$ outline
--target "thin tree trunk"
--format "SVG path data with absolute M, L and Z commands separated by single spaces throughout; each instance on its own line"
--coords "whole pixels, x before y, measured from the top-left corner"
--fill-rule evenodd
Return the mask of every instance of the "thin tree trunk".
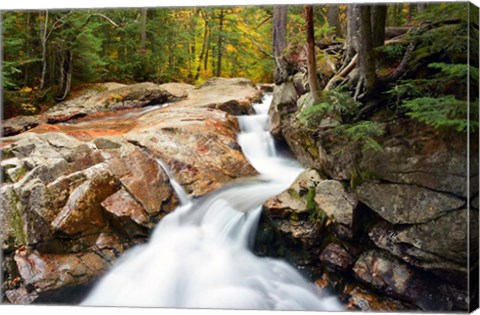
M 41 29 L 41 37 L 42 57 L 42 69 L 40 83 L 40 89 L 43 89 L 45 85 L 45 80 L 47 69 L 47 62 L 46 58 L 47 48 L 47 38 L 48 24 L 49 12 L 47 9 L 45 12 L 45 18 L 44 25 Z
M 60 88 L 59 93 L 56 99 L 58 101 L 63 101 L 69 93 L 71 87 L 72 71 L 72 63 L 73 59 L 72 52 L 68 49 L 62 53 L 62 59 L 60 65 Z
M 373 47 L 378 47 L 384 45 L 385 37 L 385 28 L 386 24 L 387 6 L 385 5 L 380 5 L 371 5 L 371 20 L 373 39 Z
M 195 77 L 195 80 L 198 80 L 200 75 L 201 67 L 204 56 L 206 53 L 207 44 L 208 34 L 208 29 L 209 31 L 208 24 L 208 20 L 205 14 L 204 19 L 204 24 L 205 22 L 204 28 L 204 32 L 202 46 L 201 52 L 199 57 L 199 61 Z
M 147 21 L 147 17 L 148 9 L 146 8 L 142 8 L 141 11 L 141 35 L 140 48 L 140 52 L 143 56 L 146 52 L 146 48 L 147 32 L 147 26 L 146 28 Z
M 286 81 L 288 77 L 287 67 L 287 63 L 284 58 L 283 54 L 285 49 L 287 45 L 286 39 L 287 21 L 287 6 L 274 6 L 273 17 L 273 53 L 275 61 L 274 80 L 276 84 L 280 84 Z
M 371 30 L 371 5 L 361 5 L 359 9 L 360 13 L 360 25 L 359 29 L 360 33 L 359 48 L 359 68 L 363 83 L 366 96 L 374 92 L 376 84 L 375 61 L 374 57 L 373 44 L 373 38 Z
M 204 68 L 205 72 L 208 68 L 208 65 L 209 53 L 211 49 L 212 31 L 211 27 L 209 30 L 209 31 L 207 43 L 207 47 L 205 55 Z
M 408 6 L 408 15 L 407 20 L 409 23 L 412 22 L 413 18 L 413 16 L 415 9 L 416 5 L 413 3 L 409 3 Z
M 392 20 L 390 24 L 392 26 L 397 26 L 397 16 L 398 16 L 397 12 L 398 8 L 397 10 L 398 4 L 396 3 L 394 3 L 391 8 L 392 8 Z
M 421 12 L 425 10 L 428 6 L 428 3 L 418 3 L 417 6 L 417 12 Z
M 222 8 L 220 9 L 219 22 L 219 31 L 217 45 L 217 59 L 216 76 L 219 77 L 221 76 L 222 64 L 222 48 L 223 50 L 222 44 L 223 40 L 223 36 L 222 31 L 223 33 L 224 15 L 224 9 Z
M 25 39 L 26 47 L 26 51 L 27 59 L 30 61 L 31 57 L 30 44 L 30 33 L 31 29 L 30 20 L 30 11 L 27 11 L 26 30 L 25 34 L 26 36 L 26 41 Z M 29 63 L 25 64 L 24 75 L 24 86 L 28 86 L 29 80 L 29 76 L 30 62 Z
M 307 63 L 308 73 L 308 77 L 310 89 L 311 94 L 313 99 L 313 103 L 316 104 L 320 102 L 319 87 L 317 76 L 316 68 L 315 45 L 314 33 L 313 16 L 313 6 L 304 6 L 305 19 L 306 23 L 306 33 L 308 62 Z
M 329 4 L 328 7 L 327 20 L 330 27 L 335 27 L 335 35 L 339 37 L 343 36 L 342 35 L 341 28 L 339 20 L 339 6 L 334 4 Z

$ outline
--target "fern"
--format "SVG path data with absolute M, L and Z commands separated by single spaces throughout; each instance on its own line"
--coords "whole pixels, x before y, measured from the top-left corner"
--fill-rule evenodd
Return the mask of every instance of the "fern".
M 380 123 L 372 121 L 363 121 L 353 124 L 345 124 L 339 125 L 334 128 L 339 138 L 343 141 L 353 143 L 360 145 L 362 151 L 371 150 L 377 151 L 381 151 L 384 149 L 381 145 L 376 139 L 384 134 L 384 126 Z
M 323 118 L 324 118 L 328 115 L 336 117 L 343 117 L 347 118 L 355 115 L 363 104 L 354 100 L 348 92 L 333 90 L 324 94 L 320 103 L 304 107 L 298 115 L 299 122 L 308 127 L 314 128 L 318 126 Z
M 456 99 L 456 98 L 450 95 L 436 98 L 428 97 L 416 98 L 412 100 L 405 101 L 403 105 L 408 110 L 407 115 L 422 122 L 437 128 L 453 128 L 459 132 L 466 132 L 470 129 L 471 132 L 477 130 L 479 126 L 478 120 L 471 120 L 469 123 L 468 114 L 468 103 L 465 101 Z M 473 117 L 478 117 L 478 106 L 471 106 L 470 113 Z M 476 102 L 478 105 L 478 100 Z

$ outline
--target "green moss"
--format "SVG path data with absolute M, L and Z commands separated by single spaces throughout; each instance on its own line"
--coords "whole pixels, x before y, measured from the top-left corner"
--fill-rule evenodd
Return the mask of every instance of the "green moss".
M 14 233 L 15 243 L 23 244 L 27 244 L 27 237 L 23 227 L 24 227 L 23 217 L 22 219 L 21 213 L 17 206 L 19 201 L 14 191 L 12 189 L 11 194 L 11 200 L 12 212 L 9 218 L 9 223 Z
M 3 160 L 8 159 L 16 157 L 15 156 L 14 152 L 9 148 L 6 148 L 1 151 L 1 159 Z
M 290 187 L 287 191 L 288 194 L 295 199 L 300 200 L 301 200 L 301 196 L 299 194 L 295 189 L 291 188 Z
M 12 179 L 11 177 L 12 181 L 17 182 L 21 179 L 27 174 L 28 170 L 25 165 L 22 165 L 18 170 L 18 171 L 13 174 L 14 179 L 13 177 Z
M 311 212 L 315 212 L 316 210 L 316 203 L 314 199 L 316 191 L 315 187 L 310 187 L 306 195 L 306 206 L 308 211 Z

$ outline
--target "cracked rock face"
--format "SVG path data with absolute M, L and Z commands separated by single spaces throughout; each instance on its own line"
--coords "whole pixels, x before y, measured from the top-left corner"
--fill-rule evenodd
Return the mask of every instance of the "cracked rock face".
M 129 247 L 144 242 L 158 222 L 180 203 L 170 183 L 170 179 L 159 161 L 167 166 L 175 180 L 179 182 L 191 197 L 201 196 L 236 178 L 257 175 L 256 171 L 245 158 L 237 142 L 238 124 L 235 118 L 226 112 L 244 114 L 252 111 L 251 103 L 262 95 L 247 79 L 215 79 L 194 90 L 192 86 L 180 84 L 168 84 L 160 86 L 148 83 L 131 86 L 113 84 L 104 91 L 88 93 L 70 101 L 65 108 L 56 108 L 47 114 L 56 120 L 71 119 L 75 110 L 91 113 L 104 106 L 103 96 L 125 91 L 122 101 L 115 99 L 109 106 L 109 111 L 121 106 L 135 107 L 182 98 L 186 101 L 142 111 L 135 110 L 95 115 L 81 119 L 71 124 L 41 125 L 28 132 L 5 139 L 2 149 L 2 170 L 5 180 L 1 186 L 2 219 L 0 233 L 4 256 L 7 263 L 3 265 L 5 301 L 19 304 L 36 302 L 61 303 L 76 295 L 72 293 L 90 285 Z
M 458 209 L 464 206 L 465 201 L 462 199 L 449 194 L 441 193 L 417 186 L 409 185 L 389 184 L 366 182 L 356 188 L 357 197 L 364 203 L 386 220 L 393 224 L 413 224 L 426 222 L 441 216 L 450 211 Z

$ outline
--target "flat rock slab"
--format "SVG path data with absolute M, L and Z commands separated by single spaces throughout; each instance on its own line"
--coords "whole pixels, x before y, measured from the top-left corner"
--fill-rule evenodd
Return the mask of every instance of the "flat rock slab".
M 450 211 L 463 207 L 466 202 L 462 199 L 449 194 L 436 192 L 428 189 L 413 185 L 391 184 L 364 182 L 355 190 L 360 201 L 361 201 L 387 221 L 393 224 L 414 224 L 427 222 L 440 216 Z
M 261 100 L 262 92 L 254 86 L 250 80 L 241 78 L 212 78 L 197 89 L 189 91 L 188 98 L 178 103 L 177 106 L 196 107 L 203 107 L 223 110 L 233 115 L 241 115 L 253 113 L 253 110 L 251 106 L 252 102 L 257 102 Z

